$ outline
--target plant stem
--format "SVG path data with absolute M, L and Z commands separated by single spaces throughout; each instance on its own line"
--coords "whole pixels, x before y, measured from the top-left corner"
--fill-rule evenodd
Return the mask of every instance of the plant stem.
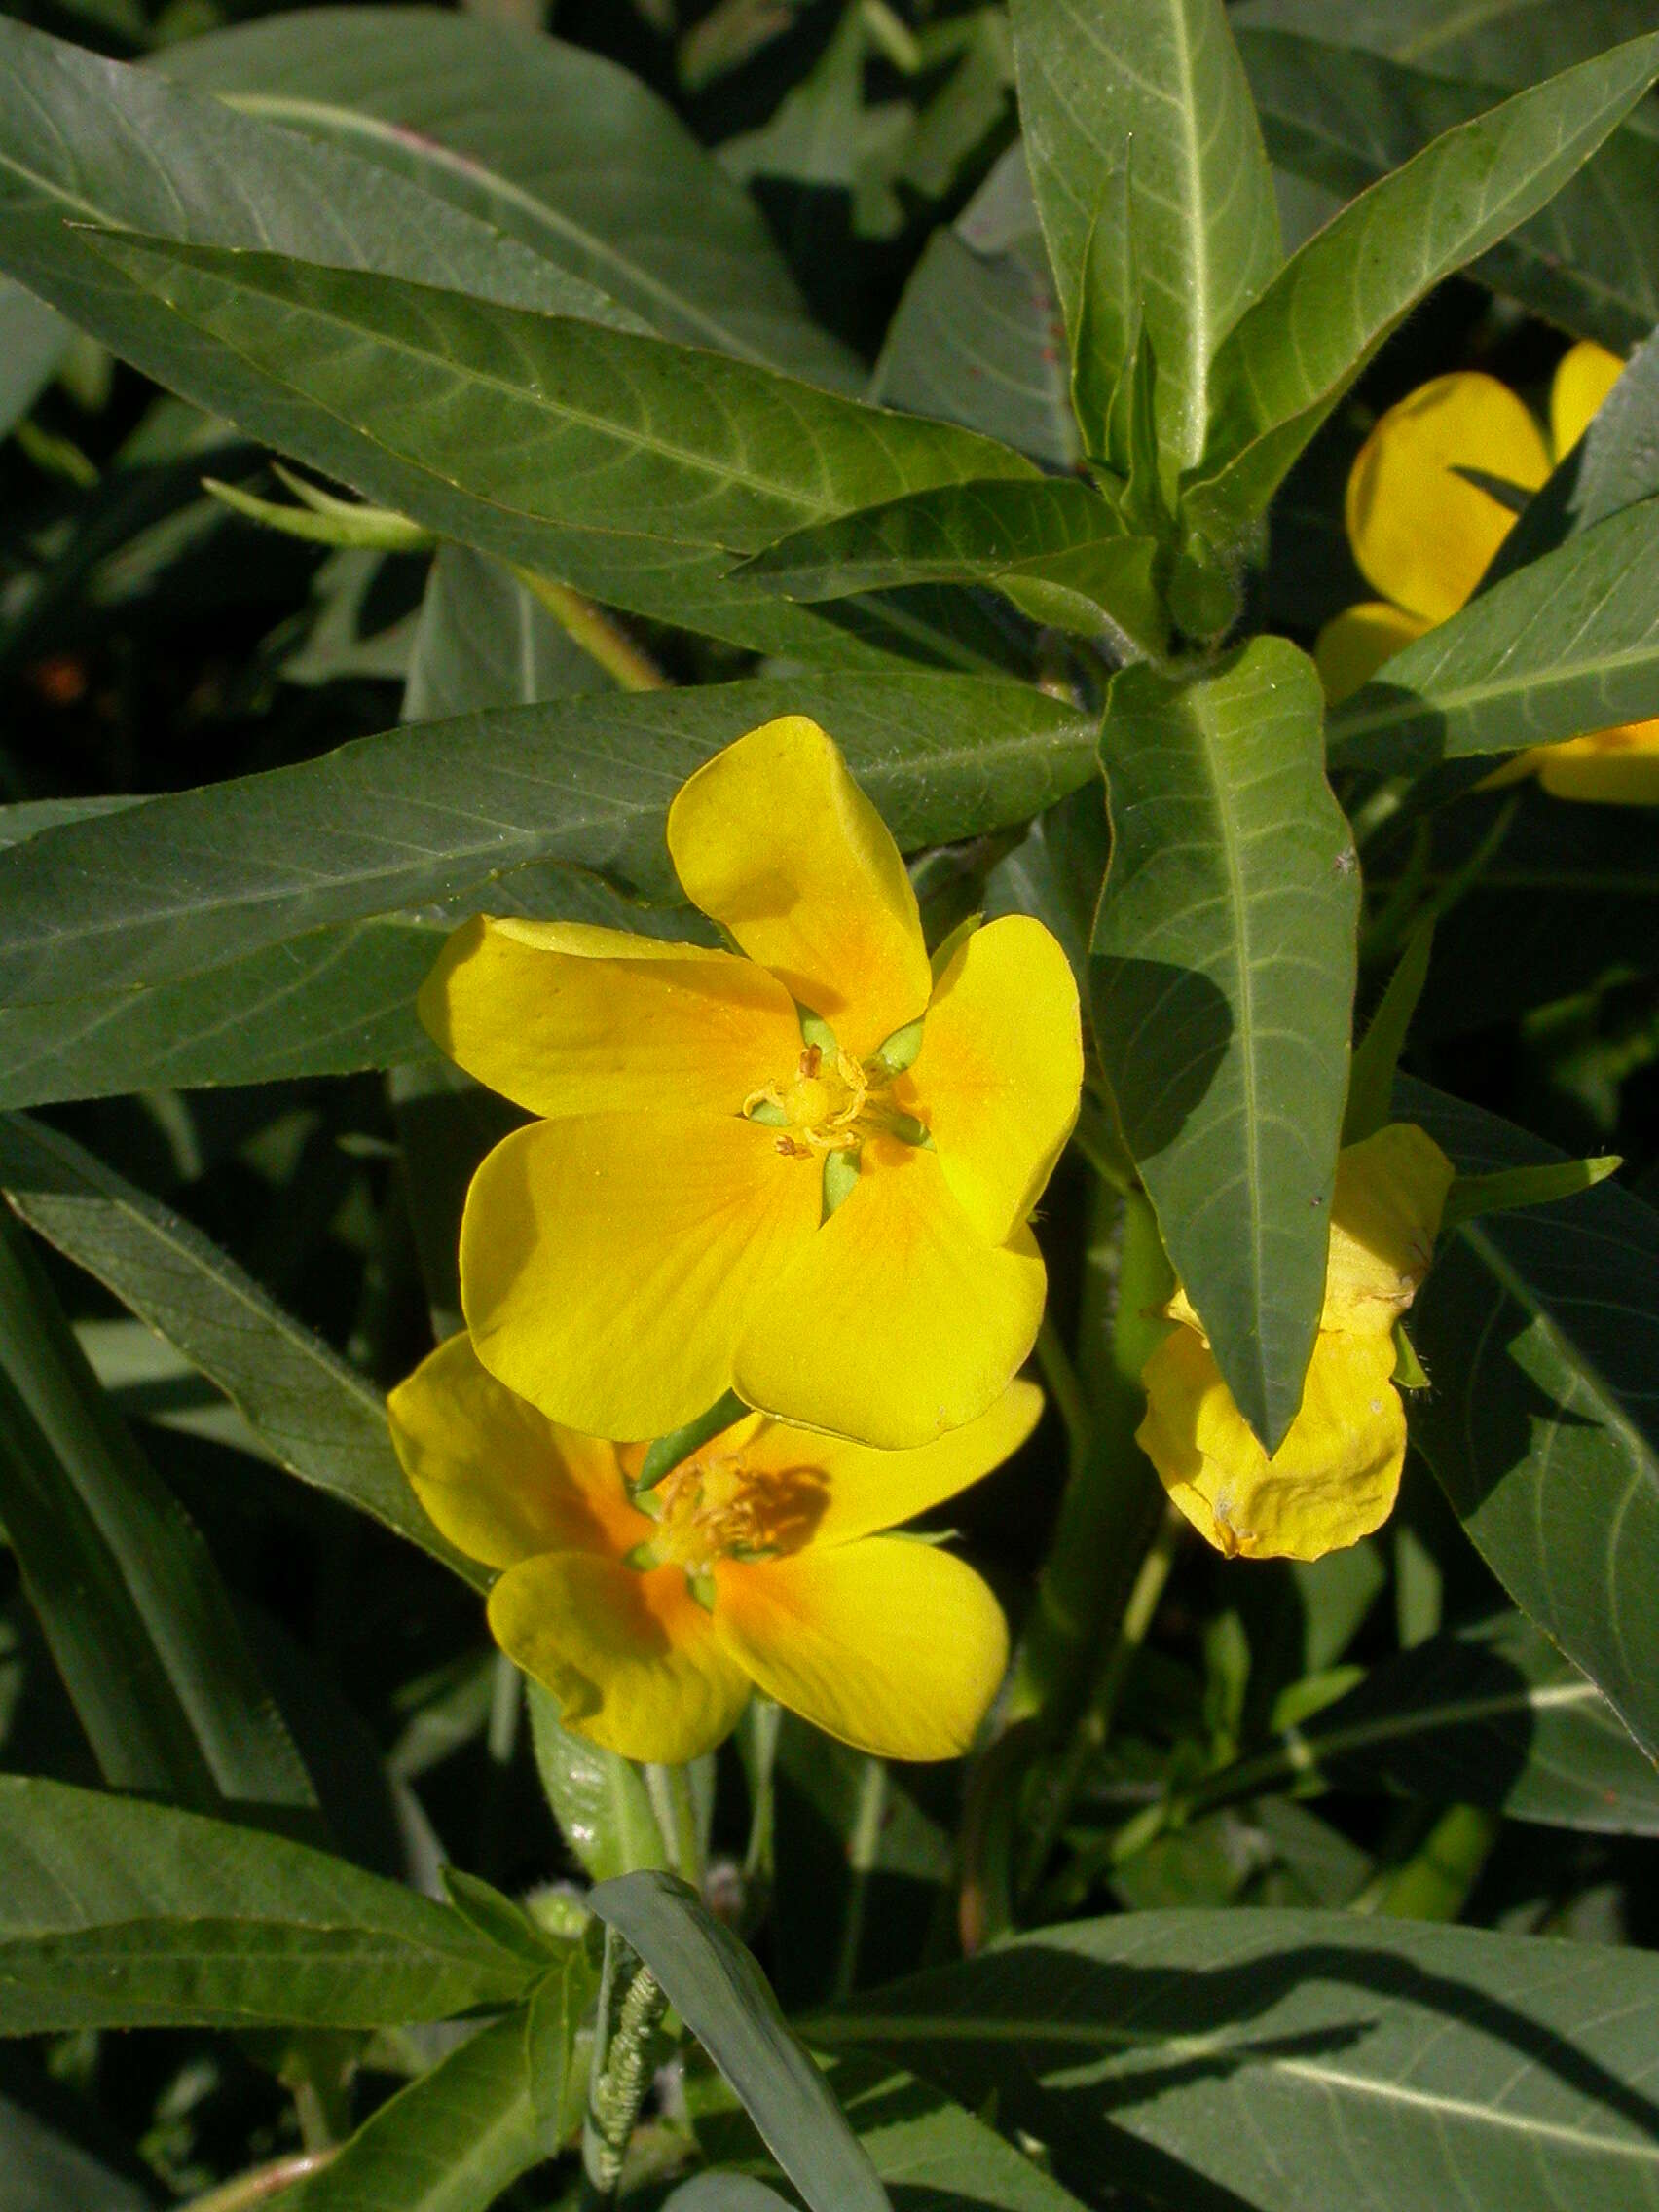
M 888 1794 L 888 1774 L 884 1760 L 871 1756 L 864 1759 L 853 1828 L 846 1847 L 851 1879 L 834 1981 L 835 1998 L 847 1996 L 854 1987 L 865 1924 L 869 1879 L 877 1862 Z
M 181 2208 L 181 2212 L 244 2212 L 244 2208 L 259 2205 L 285 2189 L 325 2167 L 337 2155 L 338 2146 L 283 2157 L 238 2176 Z
M 1166 1504 L 1152 1544 L 1142 1560 L 1117 1632 L 1094 1674 L 1083 1711 L 1051 1780 L 1026 1840 L 1017 1886 L 1018 1895 L 1027 1897 L 1036 1886 L 1086 1772 L 1106 1744 L 1123 1683 L 1148 1632 L 1172 1569 L 1187 1524 L 1174 1507 Z
M 610 676 L 621 689 L 637 692 L 670 687 L 669 679 L 598 607 L 577 593 L 528 569 L 515 566 L 513 573 L 562 626 L 572 642 Z
M 652 1812 L 656 1818 L 671 1869 L 701 1894 L 704 1874 L 697 1812 L 687 1766 L 646 1763 L 642 1770 Z
M 604 2212 L 615 2202 L 625 2156 L 652 2074 L 651 2042 L 667 2009 L 666 1995 L 640 1958 L 614 1929 L 608 1926 L 582 2137 L 581 2212 Z

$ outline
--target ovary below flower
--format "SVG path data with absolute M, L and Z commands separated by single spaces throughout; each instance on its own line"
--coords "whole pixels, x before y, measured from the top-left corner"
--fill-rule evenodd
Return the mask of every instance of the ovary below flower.
M 734 1387 L 747 1402 L 783 1418 L 889 1448 L 910 1448 L 977 1417 L 998 1398 L 1033 1344 L 1045 1297 L 1044 1267 L 1026 1221 L 1075 1120 L 1083 1066 L 1077 991 L 1059 945 L 1035 920 L 1013 915 L 971 934 L 933 975 L 909 880 L 892 836 L 821 728 L 789 717 L 744 736 L 688 779 L 668 815 L 669 847 L 685 893 L 741 947 L 741 955 L 578 925 L 475 920 L 455 935 L 422 995 L 422 1015 L 442 1049 L 482 1081 L 540 1117 L 488 1156 L 468 1195 L 461 1252 L 462 1309 L 483 1363 L 555 1420 L 590 1434 L 644 1440 L 679 1429 Z
M 501 1570 L 489 1598 L 490 1628 L 504 1651 L 558 1697 L 564 1725 L 631 1759 L 682 1763 L 721 1741 L 756 1686 L 841 1740 L 880 1756 L 934 1760 L 965 1751 L 1005 1672 L 1008 1635 L 996 1600 L 973 1569 L 938 1547 L 882 1532 L 956 1493 L 1016 1451 L 1036 1422 L 1043 1399 L 1034 1385 L 1016 1382 L 982 1418 L 915 1452 L 884 1453 L 750 1416 L 702 1445 L 636 1502 L 630 1489 L 644 1453 L 561 1429 L 488 1374 L 463 1333 L 441 1346 L 389 1398 L 392 1437 L 415 1491 L 436 1526 L 465 1554 Z
M 1341 1153 L 1333 1200 L 1324 1306 L 1299 1414 L 1271 1457 L 1245 1422 L 1223 1381 L 1196 1311 L 1180 1291 L 1165 1311 L 1177 1325 L 1145 1364 L 1148 1410 L 1137 1435 L 1177 1508 L 1215 1547 L 1230 1556 L 1314 1558 L 1356 1541 L 1385 1520 L 1397 1493 L 1406 1446 L 1405 1411 L 1392 1379 L 1396 1355 L 1393 1333 L 1427 1271 L 1454 1169 L 1436 1144 L 1415 1124 L 1390 1124 Z
M 1621 361 L 1599 346 L 1582 342 L 1564 355 L 1552 383 L 1548 441 L 1520 398 L 1491 376 L 1465 371 L 1434 379 L 1382 415 L 1356 458 L 1346 486 L 1346 520 L 1350 546 L 1363 575 L 1383 598 L 1348 608 L 1324 626 L 1316 645 L 1317 664 L 1333 703 L 1352 694 L 1400 649 L 1464 607 L 1513 525 L 1516 517 L 1498 495 L 1504 485 L 1530 495 L 1578 441 L 1623 369 Z M 1489 782 L 1534 774 L 1545 791 L 1565 799 L 1659 804 L 1659 719 L 1615 726 L 1527 751 Z

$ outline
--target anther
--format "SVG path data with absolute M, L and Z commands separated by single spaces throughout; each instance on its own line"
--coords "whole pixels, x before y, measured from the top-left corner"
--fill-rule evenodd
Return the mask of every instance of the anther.
M 808 1080 L 817 1078 L 820 1072 L 823 1056 L 821 1048 L 816 1045 L 809 1045 L 802 1050 L 798 1061 L 798 1072 L 800 1077 Z

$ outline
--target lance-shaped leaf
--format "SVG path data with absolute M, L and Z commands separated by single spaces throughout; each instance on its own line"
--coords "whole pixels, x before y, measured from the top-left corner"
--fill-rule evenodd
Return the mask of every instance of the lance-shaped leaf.
M 604 694 L 407 727 L 345 747 L 321 759 L 45 830 L 0 856 L 0 999 L 18 1004 L 184 977 L 327 924 L 465 897 L 481 908 L 487 875 L 543 860 L 602 872 L 645 897 L 680 898 L 663 838 L 667 809 L 681 783 L 713 753 L 776 715 L 809 713 L 834 736 L 903 848 L 977 834 L 1037 814 L 1093 773 L 1093 723 L 1081 712 L 1026 686 L 936 676 L 855 676 L 844 672 L 631 695 Z
M 539 1970 L 525 1957 L 495 1944 L 457 1911 L 318 1851 L 254 1830 L 132 1799 L 10 1775 L 0 1778 L 0 2035 L 109 2026 L 302 2024 L 359 2028 L 443 2017 L 479 2006 L 509 2004 L 524 1995 Z
M 1103 497 L 1078 478 L 1046 478 L 1025 482 L 991 480 L 928 491 L 789 534 L 744 563 L 739 572 L 797 601 L 840 599 L 862 591 L 917 582 L 995 583 L 1067 628 L 1097 635 L 1104 613 L 1151 651 L 1161 647 L 1166 627 L 1152 580 L 1155 540 L 1128 534 Z
M 320 2169 L 281 2194 L 283 2212 L 486 2212 L 517 2178 L 545 2156 L 535 2125 L 524 2009 L 519 2009 L 468 2039 L 377 2110 Z
M 1221 528 L 1264 507 L 1297 457 L 1392 329 L 1438 282 L 1471 261 L 1545 203 L 1604 139 L 1659 73 L 1659 33 L 1571 69 L 1448 132 L 1354 201 L 1299 250 L 1229 333 L 1212 365 L 1213 415 L 1203 461 L 1188 486 L 1188 505 L 1197 519 Z
M 617 302 L 666 336 L 778 366 L 849 390 L 861 380 L 857 357 L 813 324 L 759 210 L 656 92 L 618 63 L 553 37 L 527 37 L 504 22 L 438 10 L 350 6 L 305 9 L 165 46 L 153 64 L 177 82 L 221 93 L 233 106 L 397 172 L 489 223 Z
M 1183 684 L 1139 665 L 1114 679 L 1101 737 L 1114 842 L 1089 951 L 1094 1031 L 1125 1138 L 1151 1197 L 1169 1257 L 1201 1319 L 1235 1401 L 1269 1450 L 1275 1450 L 1298 1408 L 1323 1298 L 1330 1201 L 1345 1102 L 1359 884 L 1348 828 L 1323 777 L 1320 684 L 1310 662 L 1285 640 L 1260 639 L 1213 673 Z
M 867 2155 L 854 2136 L 822 2074 L 783 2016 L 756 1962 L 735 1936 L 714 1917 L 684 1883 L 662 1871 L 641 1871 L 600 1884 L 587 1896 L 590 1908 L 636 1950 L 742 2102 L 765 2143 L 814 2212 L 893 2212 Z
M 1205 441 L 1210 363 L 1222 335 L 1273 275 L 1280 258 L 1276 203 L 1255 112 L 1221 0 L 1123 0 L 1108 8 L 1087 0 L 1015 0 L 1012 12 L 1023 130 L 1034 188 L 1066 319 L 1074 341 L 1086 326 L 1103 385 L 1114 383 L 1137 341 L 1125 298 L 1110 284 L 1091 286 L 1085 315 L 1088 270 L 1107 273 L 1139 264 L 1145 323 L 1158 361 L 1158 433 L 1169 480 L 1198 461 Z M 1131 171 L 1127 195 L 1121 186 L 1126 161 Z
M 1659 1354 L 1659 1215 L 1612 1181 L 1550 1206 L 1469 1221 L 1443 1241 L 1413 1314 L 1412 1337 L 1434 1386 L 1408 1401 L 1412 1433 L 1479 1549 L 1514 1600 L 1597 1684 L 1648 1753 L 1659 1755 L 1659 1619 L 1648 1598 L 1659 1564 L 1659 1411 L 1652 1381 Z M 1486 1173 L 1562 1157 L 1496 1118 L 1404 1079 L 1396 1088 L 1396 1111 L 1425 1125 L 1461 1170 Z
M 1479 1805 L 1520 1819 L 1588 1830 L 1650 1835 L 1659 1833 L 1659 1772 L 1623 1726 L 1598 1688 L 1523 1613 L 1505 1612 L 1479 1624 L 1429 1640 L 1380 1664 L 1349 1693 L 1276 1736 L 1272 1743 L 1197 1783 L 1184 1802 L 1189 1814 L 1287 1788 L 1302 1796 L 1330 1788 L 1362 1792 L 1388 1790 L 1435 1801 Z
M 1659 497 L 1659 337 L 1657 333 L 1637 350 L 1582 436 L 1558 462 L 1549 479 L 1531 498 L 1494 555 L 1479 588 L 1484 592 L 1516 570 L 1530 565 L 1571 536 L 1641 501 Z
M 98 1383 L 18 1224 L 0 1217 L 0 1514 L 40 1625 L 104 1776 L 116 1788 L 144 1789 L 209 1810 L 233 1799 L 314 1813 L 315 1799 L 305 1768 L 242 1639 L 232 1603 L 197 1529 L 150 1466 Z
M 810 2023 L 816 2044 L 882 2049 L 977 2110 L 993 2099 L 1000 2126 L 1025 2129 L 1047 2147 L 1059 2180 L 1096 2196 L 1101 2174 L 1132 2200 L 1239 2212 L 1444 2212 L 1453 2203 L 1555 2212 L 1564 2204 L 1639 2210 L 1659 2197 L 1659 2117 L 1641 2070 L 1659 2021 L 1659 1962 L 1644 1952 L 1348 1914 L 1243 1909 L 1137 1912 L 1024 1934 L 977 1958 L 889 1985 Z
M 1560 36 L 1534 70 L 1492 75 L 1476 70 L 1460 82 L 1327 40 L 1323 27 L 1307 36 L 1238 25 L 1239 46 L 1259 105 L 1269 149 L 1279 168 L 1350 199 L 1409 160 L 1436 136 L 1493 107 L 1509 89 L 1522 87 L 1652 26 L 1651 11 L 1641 9 L 1641 19 L 1608 25 L 1586 43 Z M 1659 144 L 1631 119 L 1541 210 L 1477 258 L 1469 273 L 1548 317 L 1620 350 L 1646 333 L 1659 313 L 1659 248 L 1646 216 L 1659 185 Z M 1558 31 L 1567 18 L 1554 11 Z
M 1478 0 L 1477 6 L 1449 8 L 1443 0 L 1391 0 L 1385 9 L 1369 0 L 1240 0 L 1234 10 L 1238 30 L 1262 28 L 1301 31 L 1335 44 L 1361 48 L 1446 77 L 1489 81 L 1516 90 L 1652 27 L 1650 0 L 1585 0 L 1566 11 L 1553 0 Z
M 1512 751 L 1659 715 L 1659 499 L 1646 499 L 1612 516 L 1505 578 L 1386 662 L 1374 680 L 1332 713 L 1329 741 L 1333 765 L 1411 773 L 1444 760 Z
M 476 1584 L 488 1577 L 445 1542 L 418 1505 L 391 1447 L 382 1393 L 370 1381 L 340 1359 L 200 1232 L 56 1130 L 17 1116 L 0 1116 L 0 1187 L 20 1218 L 99 1281 L 226 1393 L 279 1463 L 426 1549 Z

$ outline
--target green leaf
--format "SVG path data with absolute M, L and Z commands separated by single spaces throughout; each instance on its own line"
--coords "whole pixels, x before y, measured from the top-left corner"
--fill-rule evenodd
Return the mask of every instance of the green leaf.
M 558 1702 L 540 1683 L 526 1679 L 536 1769 L 566 1842 L 590 1876 L 603 1883 L 643 1867 L 663 1867 L 668 1863 L 661 1834 L 638 1770 L 621 1756 L 565 1729 L 560 1722 Z
M 1357 1144 L 1373 1134 L 1389 1120 L 1395 1075 L 1411 1023 L 1426 980 L 1435 935 L 1431 920 L 1414 929 L 1359 1043 L 1353 1050 L 1342 1134 L 1343 1145 Z
M 528 589 L 500 564 L 458 544 L 441 545 L 428 573 L 413 648 L 401 719 L 412 722 L 454 718 L 487 708 L 533 704 L 580 692 L 609 692 L 610 681 Z
M 1100 742 L 1115 838 L 1089 952 L 1094 1031 L 1124 1136 L 1146 1184 L 1171 1262 L 1200 1316 L 1235 1403 L 1270 1451 L 1276 1448 L 1298 1408 L 1322 1303 L 1330 1202 L 1346 1081 L 1359 888 L 1347 825 L 1323 779 L 1320 683 L 1309 660 L 1283 639 L 1260 639 L 1211 674 L 1183 684 L 1139 665 L 1114 679 Z
M 536 2135 L 543 2155 L 551 2157 L 581 2128 L 587 2087 L 586 2069 L 580 2065 L 582 2030 L 591 2021 L 600 1988 L 601 1974 L 583 1940 L 569 1942 L 559 1966 L 544 1975 L 533 1993 L 523 2026 Z
M 0 438 L 9 434 L 18 421 L 26 415 L 54 374 L 71 333 L 59 316 L 17 284 L 0 282 Z
M 136 1800 L 7 1775 L 0 1778 L 0 2035 L 99 2026 L 302 2024 L 360 2028 L 448 2016 L 472 2007 L 510 2004 L 525 1994 L 534 1972 L 524 1960 L 489 1942 L 454 1910 L 333 1857 L 276 1837 Z
M 593 314 L 637 326 L 637 318 L 485 220 L 341 146 L 322 145 L 166 81 L 153 71 L 111 62 L 12 19 L 0 20 L 0 256 L 11 273 L 85 328 L 112 314 L 131 336 L 158 323 L 153 311 L 110 301 L 107 275 L 78 225 L 99 223 L 228 246 L 258 247 L 469 290 L 551 313 Z
M 1659 34 L 1582 64 L 1448 132 L 1350 203 L 1298 251 L 1227 335 L 1214 360 L 1212 421 L 1203 460 L 1187 488 L 1187 507 L 1209 527 L 1223 527 L 1264 508 L 1293 462 L 1389 333 L 1439 281 L 1473 260 L 1548 202 L 1609 133 L 1659 73 Z
M 80 2212 L 152 2212 L 154 2197 L 140 2178 L 114 2170 L 47 2120 L 10 2097 L 0 2096 L 0 2168 L 6 2175 L 7 2212 L 60 2212 L 68 2205 Z
M 1165 2204 L 1276 2212 L 1330 2212 L 1330 2206 L 1437 2212 L 1457 2201 L 1543 2212 L 1562 2204 L 1633 2206 L 1652 2202 L 1659 2176 L 1653 2107 L 1633 2077 L 1659 2020 L 1659 1962 L 1641 1952 L 1342 1914 L 1240 1909 L 1138 1913 L 1032 1932 L 976 1959 L 891 1985 L 811 2024 L 814 2040 L 838 2048 L 878 2047 L 976 2108 L 994 2097 L 1000 2126 L 1026 2130 L 1049 2148 L 1058 2179 L 1094 2197 L 1104 2174 L 1121 2194 Z
M 154 65 L 177 82 L 223 94 L 235 108 L 410 178 L 617 301 L 661 334 L 851 389 L 861 378 L 857 358 L 812 323 L 759 211 L 657 94 L 617 63 L 552 37 L 528 37 L 505 23 L 438 11 L 351 6 L 303 10 L 163 47 Z
M 868 392 L 873 401 L 972 427 L 1056 468 L 1069 469 L 1080 458 L 1078 432 L 1056 333 L 1060 313 L 1021 146 L 1006 151 L 953 226 L 935 231 L 915 268 L 887 333 Z
M 148 1464 L 95 1379 L 17 1224 L 0 1215 L 0 1514 L 37 1618 L 105 1777 L 114 1787 L 145 1789 L 210 1810 L 230 1799 L 314 1813 L 315 1798 L 303 1763 L 244 1644 L 231 1600 L 193 1523 Z
M 774 2157 L 814 2212 L 893 2212 L 885 2191 L 811 2057 L 783 2019 L 759 1967 L 738 1938 L 712 1916 L 687 1887 L 666 1872 L 638 1872 L 597 1885 L 586 1900 L 596 1915 L 617 1931 L 645 1961 L 672 2004 L 734 2090 Z
M 190 975 L 335 922 L 467 896 L 473 911 L 488 903 L 484 879 L 535 859 L 600 870 L 645 897 L 678 897 L 663 839 L 667 808 L 681 783 L 715 751 L 781 713 L 813 714 L 833 735 L 903 847 L 950 840 L 1028 818 L 1092 775 L 1092 724 L 1083 713 L 1028 687 L 949 677 L 816 675 L 649 694 L 605 695 L 409 727 L 349 745 L 323 758 L 42 832 L 0 856 L 0 1002 L 65 998 Z
M 708 2172 L 681 2185 L 664 2200 L 662 2212 L 791 2212 L 790 2201 L 751 2176 L 725 2172 Z
M 1189 1795 L 1188 1807 L 1195 1812 L 1285 1788 L 1301 1796 L 1329 1788 L 1366 1793 L 1386 1789 L 1437 1803 L 1469 1803 L 1520 1819 L 1594 1831 L 1659 1834 L 1659 1771 L 1632 1739 L 1600 1692 L 1524 1614 L 1506 1612 L 1472 1627 L 1429 1640 L 1380 1664 L 1357 1687 L 1242 1759 L 1201 1780 Z
M 1659 1353 L 1659 1215 L 1611 1181 L 1554 1205 L 1467 1223 L 1443 1241 L 1411 1315 L 1411 1336 L 1435 1386 L 1408 1402 L 1411 1431 L 1482 1555 L 1513 1599 L 1600 1687 L 1640 1743 L 1659 1755 L 1659 1620 L 1647 1599 L 1659 1555 L 1659 1415 L 1651 1382 Z M 1561 1155 L 1494 1117 L 1402 1079 L 1395 1110 L 1428 1129 L 1462 1172 L 1480 1173 L 1559 1161 Z
M 1326 43 L 1323 27 L 1306 37 L 1238 25 L 1239 46 L 1260 107 L 1269 149 L 1280 168 L 1349 199 L 1412 158 L 1430 140 L 1493 107 L 1510 87 L 1520 88 L 1653 25 L 1650 10 L 1591 43 L 1563 37 L 1537 66 L 1521 72 L 1470 69 L 1456 83 L 1369 53 Z M 1481 255 L 1469 273 L 1546 316 L 1621 350 L 1647 332 L 1659 312 L 1659 256 L 1644 217 L 1659 183 L 1659 146 L 1628 120 L 1548 204 Z
M 851 633 L 726 581 L 720 548 L 750 552 L 789 528 L 940 482 L 1032 472 L 1022 456 L 965 430 L 883 413 L 756 366 L 621 330 L 292 258 L 81 232 L 108 272 L 98 333 L 158 380 L 435 532 L 553 576 L 606 603 L 763 649 L 813 648 L 810 657 L 871 657 Z M 46 275 L 30 277 L 55 299 Z
M 998 583 L 1036 613 L 1029 587 L 1037 586 L 1056 625 L 1098 636 L 1104 612 L 1149 651 L 1162 648 L 1166 624 L 1151 579 L 1157 545 L 1151 537 L 1127 535 L 1104 498 L 1078 479 L 1049 478 L 1028 482 L 990 480 L 924 492 L 789 534 L 744 563 L 736 572 L 799 601 L 826 601 L 891 585 L 924 582 Z
M 1296 29 L 1332 43 L 1359 47 L 1423 69 L 1457 78 L 1479 78 L 1518 89 L 1652 28 L 1650 0 L 1579 0 L 1567 11 L 1551 0 L 1481 0 L 1473 7 L 1447 7 L 1444 0 L 1392 0 L 1382 9 L 1373 0 L 1244 0 L 1234 10 L 1239 29 Z M 1641 123 L 1645 112 L 1639 110 L 1632 123 Z
M 1222 0 L 1124 0 L 1107 10 L 1081 0 L 1014 0 L 1012 13 L 1026 154 L 1069 333 L 1080 333 L 1088 264 L 1110 271 L 1133 260 L 1141 274 L 1143 322 L 1158 363 L 1158 434 L 1168 484 L 1198 461 L 1204 448 L 1211 364 L 1222 337 L 1272 276 L 1280 259 L 1276 207 L 1267 156 Z M 1132 353 L 1137 334 L 1107 287 L 1094 287 L 1088 330 L 1103 382 L 1112 382 Z M 1110 182 L 1129 162 L 1128 196 Z
M 1659 498 L 1625 508 L 1482 592 L 1460 611 L 1390 658 L 1375 679 L 1334 711 L 1329 728 L 1333 765 L 1410 773 L 1441 761 L 1545 744 L 1659 714 Z
M 221 1388 L 279 1463 L 430 1552 L 479 1587 L 489 1580 L 486 1571 L 449 1547 L 420 1508 L 392 1450 L 381 1391 L 280 1308 L 259 1285 L 197 1230 L 58 1132 L 17 1116 L 0 1117 L 0 1187 L 22 1219 L 99 1281 Z
M 1504 539 L 1481 582 L 1482 591 L 1547 553 L 1572 535 L 1659 492 L 1659 336 L 1639 347 L 1580 440 L 1564 457 Z
M 1488 1175 L 1457 1175 L 1448 1195 L 1442 1218 L 1443 1231 L 1482 1215 L 1554 1202 L 1594 1187 L 1615 1173 L 1623 1163 L 1621 1157 L 1611 1155 L 1506 1169 Z
M 325 2166 L 280 2195 L 282 2212 L 487 2212 L 513 2181 L 545 2156 L 536 2135 L 526 2053 L 525 2014 L 521 2009 L 473 2036 L 375 2112 Z

